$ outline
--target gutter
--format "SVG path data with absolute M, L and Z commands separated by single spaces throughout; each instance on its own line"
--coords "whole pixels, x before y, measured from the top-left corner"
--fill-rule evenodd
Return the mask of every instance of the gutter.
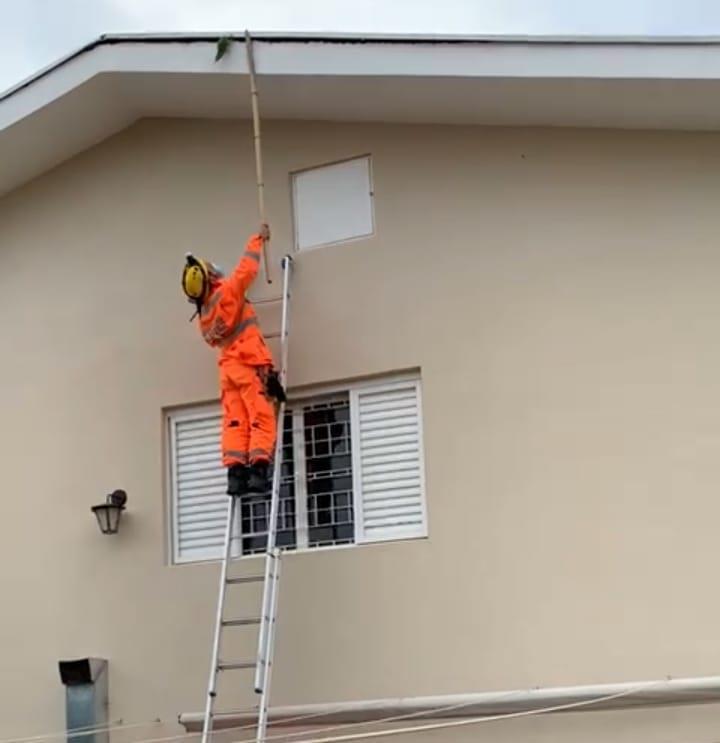
M 261 31 L 251 33 L 254 41 L 266 43 L 315 43 L 344 44 L 463 45 L 499 44 L 506 45 L 576 45 L 715 46 L 720 45 L 720 35 L 696 36 L 652 36 L 534 35 L 500 35 L 402 34 L 307 32 L 269 32 Z M 244 44 L 245 32 L 226 32 L 179 33 L 111 33 L 102 35 L 78 49 L 66 55 L 6 90 L 0 92 L 0 102 L 29 86 L 76 58 L 98 47 L 132 43 L 144 44 L 215 43 L 221 38 L 226 37 Z
M 522 690 L 368 700 L 340 703 L 312 704 L 269 708 L 269 720 L 270 724 L 301 727 L 298 718 L 307 716 L 309 725 L 379 721 L 391 717 L 410 715 L 416 720 L 480 717 L 575 704 L 593 704 L 587 711 L 577 707 L 573 712 L 608 710 L 720 702 L 720 676 L 709 676 L 653 681 L 540 688 Z M 257 708 L 215 715 L 215 728 L 219 729 L 253 724 L 257 719 Z M 196 732 L 202 729 L 203 713 L 181 713 L 178 719 L 188 732 Z M 597 701 L 612 696 L 616 698 Z

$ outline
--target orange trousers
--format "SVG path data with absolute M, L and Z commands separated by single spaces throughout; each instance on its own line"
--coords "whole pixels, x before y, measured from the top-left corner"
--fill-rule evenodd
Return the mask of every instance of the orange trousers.
M 250 366 L 236 362 L 225 362 L 220 369 L 221 402 L 223 410 L 222 443 L 223 466 L 229 467 L 235 464 L 252 464 L 258 462 L 270 462 L 273 457 L 276 439 L 276 416 L 274 403 L 266 396 L 264 375 L 266 371 L 263 367 Z

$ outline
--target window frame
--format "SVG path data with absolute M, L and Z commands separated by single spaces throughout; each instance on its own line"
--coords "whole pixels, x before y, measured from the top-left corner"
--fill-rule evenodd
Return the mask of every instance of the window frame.
M 304 430 L 304 405 L 318 401 L 346 396 L 349 402 L 353 496 L 353 542 L 349 543 L 310 546 L 307 501 L 307 478 L 304 436 L 293 436 L 293 450 L 295 485 L 295 547 L 288 553 L 313 553 L 319 551 L 342 549 L 394 542 L 412 541 L 428 538 L 429 534 L 426 481 L 422 392 L 422 381 L 419 373 L 404 373 L 393 375 L 325 385 L 290 392 L 287 406 L 292 410 L 292 430 Z M 363 529 L 362 506 L 360 433 L 358 422 L 358 403 L 360 395 L 369 391 L 380 393 L 404 388 L 413 383 L 417 400 L 419 452 L 418 457 L 422 527 L 422 533 L 412 536 L 395 536 L 390 532 L 382 538 L 367 539 Z M 177 440 L 175 430 L 177 423 L 203 419 L 209 416 L 221 414 L 220 402 L 174 407 L 165 411 L 165 423 L 167 470 L 166 514 L 168 519 L 169 558 L 171 565 L 184 565 L 219 561 L 221 555 L 183 556 L 179 549 L 179 527 L 177 453 Z M 242 560 L 262 557 L 263 553 L 237 554 L 233 557 Z M 236 509 L 236 528 L 240 527 L 241 509 Z

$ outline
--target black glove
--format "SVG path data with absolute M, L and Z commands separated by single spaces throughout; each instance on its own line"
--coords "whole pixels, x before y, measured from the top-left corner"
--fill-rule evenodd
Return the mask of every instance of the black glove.
M 266 388 L 268 396 L 277 399 L 279 403 L 283 403 L 287 401 L 286 393 L 279 379 L 279 376 L 276 370 L 272 369 L 268 372 L 266 383 Z

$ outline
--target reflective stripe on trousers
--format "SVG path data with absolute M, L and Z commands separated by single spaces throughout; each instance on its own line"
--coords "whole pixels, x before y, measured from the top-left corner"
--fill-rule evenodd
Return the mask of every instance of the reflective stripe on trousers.
M 248 464 L 248 451 L 242 451 L 229 449 L 227 450 L 223 450 L 223 460 L 226 461 L 233 460 L 237 460 L 236 463 L 241 464 Z

